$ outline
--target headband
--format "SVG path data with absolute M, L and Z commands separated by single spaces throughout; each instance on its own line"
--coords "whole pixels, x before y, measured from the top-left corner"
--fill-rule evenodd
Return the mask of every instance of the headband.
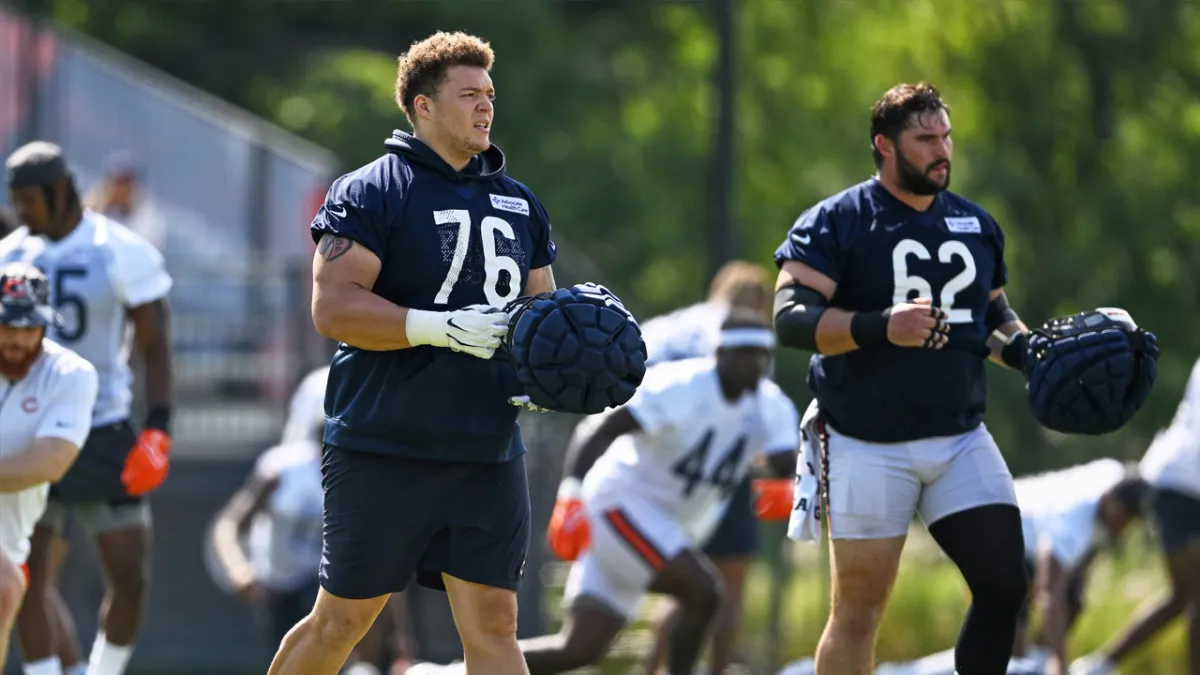
M 762 328 L 746 327 L 748 328 L 730 328 L 720 330 L 718 348 L 728 348 L 755 347 L 769 350 L 774 348 L 776 342 L 774 333 L 770 329 Z

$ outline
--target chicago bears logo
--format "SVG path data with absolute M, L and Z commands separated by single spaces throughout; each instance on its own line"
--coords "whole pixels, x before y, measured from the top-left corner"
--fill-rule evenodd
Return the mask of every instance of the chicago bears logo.
M 21 404 L 22 410 L 31 414 L 38 410 L 38 400 L 34 397 L 26 397 Z
M 24 279 L 16 278 L 10 278 L 5 281 L 4 286 L 0 290 L 0 295 L 16 299 L 26 298 L 29 293 Z

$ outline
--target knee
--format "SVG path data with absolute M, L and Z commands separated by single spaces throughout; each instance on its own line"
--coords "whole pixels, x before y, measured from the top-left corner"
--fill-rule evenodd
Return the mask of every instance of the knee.
M 12 570 L 0 569 L 0 626 L 9 623 L 17 614 L 21 606 L 23 597 L 25 593 L 25 583 L 18 569 L 14 565 Z M 0 566 L 8 562 L 0 559 Z
M 329 648 L 353 648 L 366 633 L 374 619 L 373 615 L 352 609 L 318 605 L 311 613 L 299 622 L 293 630 L 301 630 L 306 632 L 319 643 Z
M 685 611 L 690 611 L 710 617 L 715 617 L 721 608 L 724 595 L 724 589 L 721 580 L 714 576 L 709 579 L 704 583 L 697 584 L 694 588 L 690 589 L 688 595 L 683 601 L 686 606 Z
M 574 670 L 599 664 L 608 653 L 608 643 L 595 639 L 593 635 L 582 635 L 580 631 L 574 631 L 565 638 L 562 652 L 564 661 L 563 665 L 566 670 Z
M 138 563 L 131 562 L 118 566 L 114 569 L 109 570 L 109 583 L 114 593 L 123 597 L 139 599 L 144 597 L 147 591 L 149 580 L 148 566 Z
M 496 588 L 488 588 L 479 592 L 472 609 L 460 624 L 460 636 L 465 650 L 491 652 L 516 644 L 517 620 L 517 605 L 515 593 L 504 589 Z
M 1029 579 L 1024 564 L 998 565 L 989 573 L 970 580 L 969 584 L 974 602 L 980 602 L 999 607 L 1010 607 L 1014 615 L 1018 615 L 1028 599 L 1031 580 Z

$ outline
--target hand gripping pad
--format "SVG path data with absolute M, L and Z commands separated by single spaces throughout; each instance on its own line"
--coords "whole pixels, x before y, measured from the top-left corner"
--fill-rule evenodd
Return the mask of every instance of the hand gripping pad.
M 559 412 L 594 414 L 623 404 L 631 398 L 642 381 L 646 368 L 647 350 L 637 322 L 616 296 L 602 286 L 588 283 L 516 300 L 507 309 L 510 315 L 509 331 L 504 342 L 527 394 L 533 404 Z
M 1156 379 L 1159 351 L 1156 336 L 1137 327 L 1127 313 L 1119 309 L 1103 308 L 1051 320 L 1031 334 L 1028 364 L 1028 401 L 1034 417 L 1047 428 L 1064 433 L 1098 435 L 1117 430 L 1126 424 L 1146 401 Z

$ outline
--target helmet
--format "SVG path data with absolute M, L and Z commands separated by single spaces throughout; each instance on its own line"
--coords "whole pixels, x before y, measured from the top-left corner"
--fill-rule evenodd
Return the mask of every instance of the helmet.
M 50 291 L 49 282 L 42 272 L 35 267 L 26 263 L 17 262 L 0 265 L 0 325 L 17 327 L 60 326 L 61 318 L 50 303 Z

